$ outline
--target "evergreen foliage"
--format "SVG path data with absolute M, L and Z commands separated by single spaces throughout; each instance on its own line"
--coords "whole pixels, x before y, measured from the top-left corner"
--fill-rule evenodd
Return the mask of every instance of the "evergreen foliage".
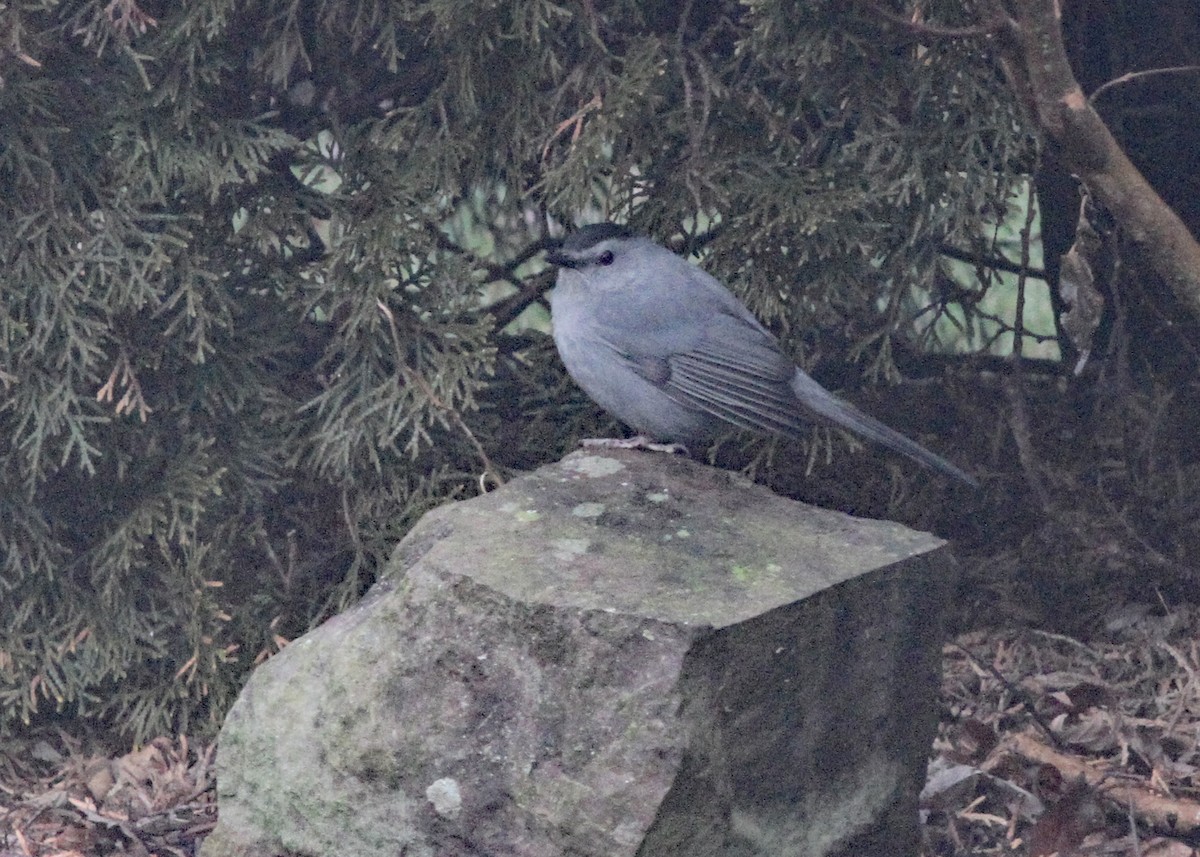
M 917 42 L 882 24 L 867 5 L 826 0 L 685 3 L 422 0 L 188 0 L 26 0 L 0 4 L 0 673 L 0 730 L 55 710 L 108 720 L 141 738 L 165 730 L 211 730 L 252 665 L 362 593 L 396 540 L 431 505 L 472 494 L 504 468 L 532 466 L 560 455 L 599 418 L 564 378 L 543 332 L 504 326 L 550 280 L 535 258 L 547 225 L 608 216 L 692 249 L 807 361 L 828 349 L 871 357 L 880 374 L 894 376 L 893 337 L 934 350 L 985 340 L 996 326 L 937 293 L 943 243 L 990 253 L 996 225 L 1035 166 L 1036 145 L 983 45 L 963 38 Z M 961 3 L 933 0 L 926 13 L 948 25 L 971 23 Z M 930 292 L 941 303 L 918 317 Z

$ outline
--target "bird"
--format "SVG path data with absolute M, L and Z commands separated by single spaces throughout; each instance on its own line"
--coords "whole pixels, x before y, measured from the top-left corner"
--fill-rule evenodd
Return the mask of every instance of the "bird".
M 710 274 L 663 246 L 616 223 L 604 222 L 582 226 L 547 251 L 547 261 L 559 269 L 550 297 L 552 334 L 558 353 L 570 376 L 597 405 L 639 433 L 635 438 L 601 444 L 691 450 L 703 449 L 732 427 L 791 437 L 805 437 L 814 423 L 840 427 L 975 488 L 977 480 L 953 464 L 823 388 L 784 354 L 779 342 L 735 295 Z

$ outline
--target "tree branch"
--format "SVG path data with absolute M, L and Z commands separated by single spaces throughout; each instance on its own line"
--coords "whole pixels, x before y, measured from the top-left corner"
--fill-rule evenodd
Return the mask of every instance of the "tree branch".
M 891 25 L 902 29 L 914 37 L 947 38 L 976 38 L 994 34 L 996 30 L 995 22 L 989 22 L 981 25 L 964 27 L 945 27 L 926 23 L 915 16 L 911 19 L 898 15 L 874 2 L 867 1 L 862 4 L 869 12 Z
M 1047 278 L 1045 269 L 1023 266 L 1018 262 L 1014 262 L 1000 255 L 984 255 L 943 242 L 937 249 L 940 254 L 952 259 L 969 264 L 1043 280 Z
M 1089 189 L 1094 199 L 1108 209 L 1120 227 L 1193 316 L 1200 319 L 1200 244 L 1132 163 L 1083 94 L 1068 61 L 1062 35 L 1060 5 L 1054 0 L 1011 0 L 1015 18 L 1007 29 L 1009 37 L 999 42 L 1006 71 L 1041 132 L 1060 147 L 1063 161 Z

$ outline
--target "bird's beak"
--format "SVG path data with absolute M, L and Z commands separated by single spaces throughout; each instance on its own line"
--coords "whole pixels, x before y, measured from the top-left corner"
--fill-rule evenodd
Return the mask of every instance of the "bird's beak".
M 563 254 L 559 247 L 551 247 L 546 252 L 546 258 L 549 263 L 557 267 L 564 268 L 573 268 L 577 267 L 577 261 L 570 257 Z

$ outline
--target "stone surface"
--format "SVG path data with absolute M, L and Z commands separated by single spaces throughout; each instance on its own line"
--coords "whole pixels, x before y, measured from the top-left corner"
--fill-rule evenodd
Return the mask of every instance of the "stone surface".
M 916 802 L 933 733 L 940 643 L 937 618 L 953 575 L 953 561 L 939 539 L 889 523 L 857 519 L 785 500 L 734 475 L 676 457 L 617 450 L 573 454 L 486 496 L 430 511 L 397 549 L 385 575 L 361 604 L 298 640 L 256 671 L 226 720 L 218 752 L 219 825 L 203 846 L 204 857 L 292 854 L 348 857 L 480 855 L 639 857 L 726 855 L 901 855 L 917 851 Z

